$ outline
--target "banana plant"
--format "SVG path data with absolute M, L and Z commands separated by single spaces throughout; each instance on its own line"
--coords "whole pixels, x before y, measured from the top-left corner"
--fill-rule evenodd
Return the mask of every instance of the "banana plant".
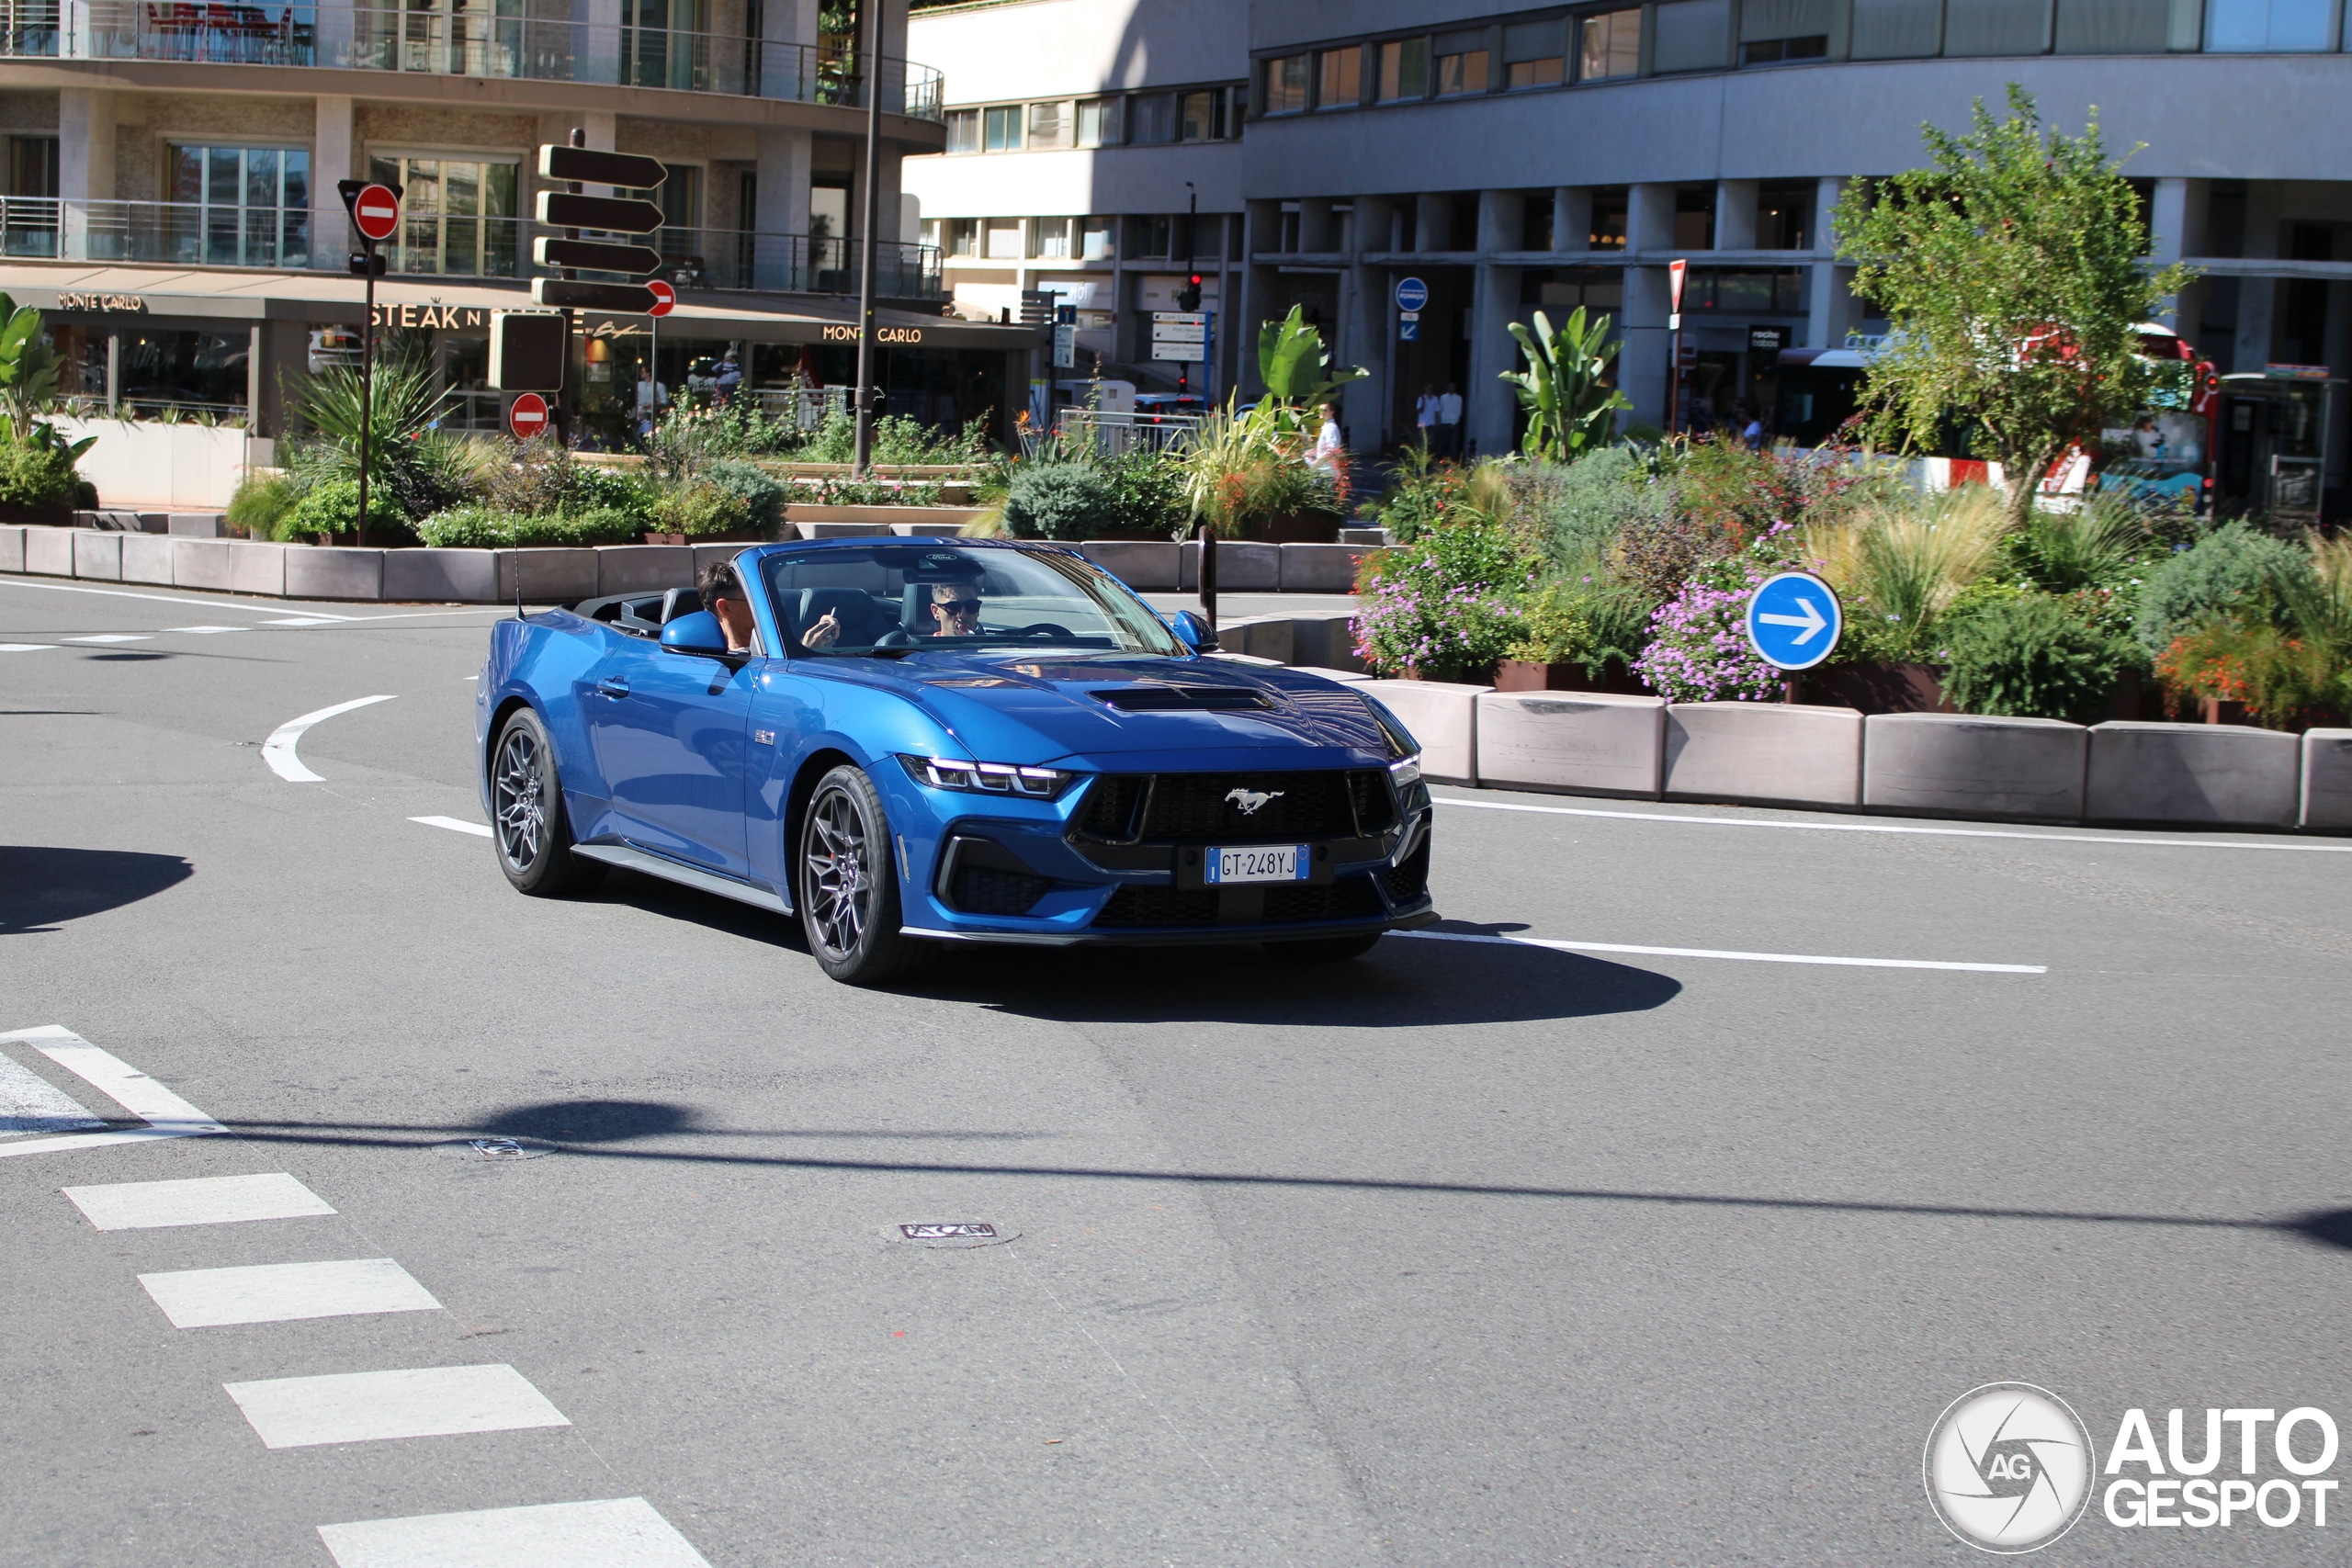
M 1523 448 L 1530 456 L 1567 461 L 1608 442 L 1617 412 L 1633 406 L 1622 392 L 1600 382 L 1623 344 L 1609 337 L 1612 319 L 1605 314 L 1588 320 L 1586 310 L 1579 305 L 1555 333 L 1543 311 L 1533 314 L 1533 332 L 1515 321 L 1509 327 L 1528 364 L 1526 370 L 1500 372 L 1501 378 L 1512 383 L 1529 416 Z
M 32 441 L 35 414 L 46 407 L 55 392 L 59 367 L 41 338 L 41 312 L 30 307 L 17 307 L 7 295 L 0 292 L 0 405 L 5 407 L 13 436 L 19 445 Z
M 1317 331 L 1304 321 L 1302 308 L 1294 305 L 1284 321 L 1261 322 L 1258 346 L 1260 374 L 1268 394 L 1257 410 L 1262 422 L 1285 434 L 1300 428 L 1299 409 L 1311 409 L 1341 386 L 1370 374 L 1360 367 L 1329 370 L 1329 355 Z

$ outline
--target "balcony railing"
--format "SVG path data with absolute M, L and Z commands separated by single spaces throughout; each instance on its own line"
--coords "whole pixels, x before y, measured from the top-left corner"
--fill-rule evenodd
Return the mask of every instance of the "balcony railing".
M 311 210 L 151 202 L 107 202 L 0 197 L 0 250 L 10 257 L 299 270 L 313 265 Z M 857 241 L 718 229 L 665 228 L 645 240 L 665 257 L 663 275 L 682 289 L 854 294 L 862 254 Z M 390 274 L 519 280 L 550 274 L 531 263 L 532 238 L 548 231 L 527 219 L 409 212 L 384 251 Z M 886 243 L 876 255 L 877 292 L 891 299 L 940 299 L 947 297 L 936 247 Z M 351 246 L 329 238 L 321 247 L 317 264 L 339 269 Z M 337 214 L 329 220 L 339 233 L 345 220 Z
M 856 56 L 847 51 L 731 34 L 466 12 L 435 6 L 401 8 L 318 5 L 195 4 L 178 0 L 0 0 L 0 55 L 298 66 L 648 87 L 864 107 L 868 82 Z M 935 120 L 943 118 L 941 73 L 905 60 L 882 58 L 876 74 L 885 110 Z

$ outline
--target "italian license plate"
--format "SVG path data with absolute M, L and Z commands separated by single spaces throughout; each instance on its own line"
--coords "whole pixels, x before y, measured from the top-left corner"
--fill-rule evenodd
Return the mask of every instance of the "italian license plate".
M 1300 881 L 1307 879 L 1311 860 L 1307 845 L 1284 845 L 1209 849 L 1205 858 L 1206 882 L 1211 885 Z

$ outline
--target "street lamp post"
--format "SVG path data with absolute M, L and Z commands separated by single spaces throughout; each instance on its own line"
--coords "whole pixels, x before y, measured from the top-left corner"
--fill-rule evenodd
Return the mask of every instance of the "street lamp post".
M 863 482 L 870 478 L 873 412 L 872 375 L 876 329 L 876 241 L 881 69 L 880 54 L 882 0 L 860 0 L 867 20 L 862 73 L 866 100 L 859 323 L 857 344 L 853 479 Z

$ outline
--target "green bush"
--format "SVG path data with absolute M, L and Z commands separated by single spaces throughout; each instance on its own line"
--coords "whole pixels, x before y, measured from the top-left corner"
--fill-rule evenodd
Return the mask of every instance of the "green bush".
M 580 547 L 636 542 L 644 525 L 634 513 L 614 508 L 594 508 L 571 513 L 503 513 L 481 503 L 470 503 L 436 513 L 417 525 L 417 533 L 425 544 L 441 547 Z
M 741 497 L 714 484 L 695 483 L 666 490 L 654 501 L 650 518 L 654 528 L 692 537 L 704 537 L 743 531 L 749 528 L 750 507 Z
M 256 537 L 276 538 L 280 520 L 289 513 L 301 498 L 306 487 L 292 476 L 281 471 L 266 473 L 250 470 L 232 496 L 225 513 L 228 524 Z
M 0 427 L 0 504 L 28 507 L 52 507 L 74 499 L 76 478 L 71 451 L 62 445 L 19 442 L 8 436 L 5 427 Z
M 1507 649 L 1504 658 L 1540 663 L 1591 662 L 1595 652 L 1592 624 L 1577 596 L 1564 584 L 1554 583 L 1544 588 L 1521 606 L 1523 626 L 1521 638 Z
M 2252 606 L 2267 595 L 2276 596 L 2311 572 L 2308 553 L 2233 520 L 2211 533 L 2193 547 L 2161 562 L 2148 574 L 2141 589 L 2133 636 L 2150 659 L 2163 655 L 2177 638 L 2203 621 Z
M 354 535 L 360 508 L 356 479 L 327 479 L 307 487 L 290 508 L 277 515 L 269 536 L 285 541 L 309 540 L 317 536 Z M 371 485 L 368 500 L 368 522 L 372 536 L 379 542 L 411 534 L 413 525 L 396 497 L 385 485 Z
M 752 464 L 738 460 L 723 460 L 711 464 L 702 471 L 702 479 L 743 502 L 750 526 L 770 536 L 782 523 L 788 494 L 785 486 Z
M 1122 515 L 1121 495 L 1115 480 L 1091 461 L 1029 462 L 1015 469 L 1004 507 L 1005 521 L 1014 536 L 1080 541 L 1119 527 Z
M 1100 465 L 1117 493 L 1118 531 L 1159 535 L 1172 535 L 1185 526 L 1188 508 L 1185 474 L 1181 466 L 1159 453 L 1138 447 Z
M 1984 600 L 1948 627 L 1949 667 L 1941 682 L 1946 695 L 1964 712 L 1988 716 L 2056 718 L 2088 724 L 2104 717 L 2120 670 L 2134 658 L 2130 646 L 2082 615 L 2065 601 L 2048 594 L 2027 593 Z

